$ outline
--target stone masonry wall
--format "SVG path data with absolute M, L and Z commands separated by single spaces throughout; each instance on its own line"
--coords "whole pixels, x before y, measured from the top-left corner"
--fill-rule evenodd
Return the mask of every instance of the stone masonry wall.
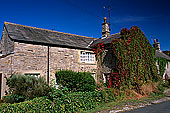
M 13 41 L 10 39 L 6 30 L 4 26 L 3 30 L 4 28 L 3 32 L 3 36 L 2 36 L 0 45 L 1 47 L 0 48 L 1 50 L 0 51 L 2 51 L 2 54 L 5 55 L 9 54 L 14 51 L 14 41 Z
M 66 48 L 52 47 L 50 49 L 50 68 L 51 76 L 53 76 L 52 73 L 53 75 L 56 71 L 61 70 L 72 70 L 78 72 L 78 71 L 81 72 L 85 72 L 83 71 L 88 72 L 95 73 L 96 71 L 96 62 L 94 63 L 80 63 L 80 51 L 86 51 L 86 50 L 70 49 Z
M 116 56 L 115 58 L 112 48 L 108 47 L 107 46 L 105 53 L 103 57 L 103 64 L 102 65 L 103 69 L 103 73 L 109 73 L 107 74 L 111 73 L 111 71 L 115 69 L 116 63 L 115 65 L 116 60 Z
M 39 75 L 46 77 L 47 69 L 47 46 L 37 45 L 21 43 L 15 42 L 14 47 L 14 56 L 13 69 L 13 73 L 18 73 L 22 74 L 27 73 L 33 73 L 37 72 L 41 74 Z
M 9 55 L 4 58 L 0 58 L 0 73 L 2 73 L 4 77 L 6 75 L 9 77 L 11 74 L 12 73 L 22 74 L 27 73 L 40 73 L 40 75 L 46 78 L 47 78 L 47 53 L 48 49 L 47 46 L 39 45 L 28 44 L 16 42 L 14 44 L 14 54 Z M 55 78 L 55 72 L 61 70 L 65 69 L 70 70 L 77 71 L 83 71 L 87 72 L 88 71 L 94 73 L 95 73 L 96 69 L 96 62 L 94 63 L 89 64 L 87 63 L 80 63 L 80 51 L 87 51 L 85 50 L 73 49 L 57 47 L 51 47 L 49 48 L 50 56 L 50 79 Z M 3 96 L 6 88 L 7 90 L 7 88 L 4 81 L 3 83 L 3 87 L 2 94 Z
M 12 72 L 12 68 L 13 64 L 12 61 L 13 63 L 12 57 L 13 59 L 13 54 L 7 56 L 6 57 L 0 58 L 0 74 L 2 74 L 1 89 L 1 97 L 4 96 L 5 92 L 5 91 L 7 88 L 6 83 L 6 79 L 3 77 L 7 76 L 5 77 L 10 77 L 10 76 Z

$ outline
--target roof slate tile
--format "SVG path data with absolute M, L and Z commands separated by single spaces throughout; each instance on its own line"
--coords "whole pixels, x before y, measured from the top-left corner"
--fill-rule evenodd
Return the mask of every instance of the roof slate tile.
M 89 43 L 93 40 L 96 38 L 94 38 L 83 36 L 72 34 L 60 32 L 44 29 L 32 27 L 22 25 L 6 22 L 5 21 L 4 25 L 7 30 L 8 33 L 11 39 L 13 39 L 15 41 L 23 41 L 31 43 L 37 43 L 50 45 L 61 46 L 77 48 L 88 48 Z

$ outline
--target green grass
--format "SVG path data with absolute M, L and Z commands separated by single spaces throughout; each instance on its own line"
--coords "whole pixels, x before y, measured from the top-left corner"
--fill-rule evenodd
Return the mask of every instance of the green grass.
M 109 111 L 108 112 L 111 110 L 117 110 L 122 108 L 126 105 L 128 104 L 129 105 L 134 105 L 132 106 L 139 105 L 139 103 L 147 104 L 148 103 L 152 102 L 154 100 L 160 99 L 166 96 L 162 95 L 160 95 L 158 96 L 144 97 L 140 99 L 128 99 L 127 101 L 127 99 L 116 101 L 111 102 L 107 103 L 104 103 L 100 105 L 94 109 L 83 112 L 81 113 L 92 113 L 102 111 L 107 111 L 105 112 Z

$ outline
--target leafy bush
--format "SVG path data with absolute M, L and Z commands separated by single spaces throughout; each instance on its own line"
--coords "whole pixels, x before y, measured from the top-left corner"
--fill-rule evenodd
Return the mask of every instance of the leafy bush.
M 90 92 L 71 92 L 66 88 L 62 88 L 64 89 L 54 89 L 49 93 L 49 97 L 44 97 L 34 98 L 33 100 L 25 101 L 20 103 L 8 104 L 1 104 L 0 107 L 0 111 L 1 113 L 12 112 L 16 112 L 23 113 L 27 112 L 34 113 L 38 113 L 43 112 L 41 113 L 49 112 L 53 112 L 62 113 L 66 112 L 71 113 L 86 111 L 92 109 L 105 102 L 109 102 L 126 98 L 126 93 L 117 89 L 110 88 L 106 88 L 102 90 Z M 134 92 L 129 91 L 128 93 L 130 94 Z
M 69 92 L 67 88 L 63 88 L 62 90 L 56 89 L 52 91 L 54 92 L 50 92 L 50 98 L 54 103 L 54 107 L 55 111 L 60 112 L 77 112 L 84 111 L 94 108 L 103 102 L 103 93 L 99 91 L 87 92 Z
M 7 78 L 6 86 L 7 84 L 9 88 L 8 92 L 8 96 L 6 96 L 3 98 L 5 102 L 9 103 L 20 102 L 26 99 L 32 99 L 36 97 L 39 97 L 48 95 L 49 91 L 51 90 L 47 83 L 46 83 L 45 79 L 41 77 L 37 78 L 33 76 L 15 75 L 14 75 L 9 78 Z
M 9 104 L 1 104 L 0 107 L 0 112 L 3 113 L 19 113 L 17 112 L 22 113 L 27 113 L 25 112 L 36 113 L 34 112 L 38 113 L 55 112 L 54 110 L 52 100 L 51 102 L 48 98 L 47 100 L 47 97 L 38 97 L 40 98 L 35 98 L 32 100 L 27 101 L 19 103 Z
M 19 113 L 32 112 L 36 113 L 45 112 L 60 112 L 58 113 L 69 112 L 67 113 L 76 112 L 85 111 L 94 108 L 103 102 L 103 96 L 102 92 L 98 91 L 90 92 L 76 92 L 70 93 L 67 88 L 63 88 L 62 90 L 56 89 L 51 92 L 49 97 L 44 97 L 34 98 L 33 100 L 25 101 L 20 103 L 8 104 L 1 104 L 0 107 L 0 111 L 1 113 L 12 112 L 21 112 Z
M 56 75 L 56 81 L 57 83 L 63 85 L 61 86 L 69 88 L 69 90 L 74 92 L 75 91 L 94 91 L 96 87 L 96 84 L 94 79 L 91 75 L 91 73 L 85 72 L 75 72 L 67 70 L 64 70 L 56 72 L 55 77 Z
M 3 96 L 3 98 L 4 102 L 8 103 L 21 102 L 22 102 L 26 99 L 22 96 L 20 96 L 16 94 L 10 94 L 12 95 Z

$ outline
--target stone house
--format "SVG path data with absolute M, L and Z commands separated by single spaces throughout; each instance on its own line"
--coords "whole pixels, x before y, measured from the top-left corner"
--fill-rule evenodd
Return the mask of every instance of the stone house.
M 93 77 L 94 76 L 96 80 L 96 77 L 95 75 L 97 71 L 97 63 L 94 52 L 93 53 L 92 47 L 96 44 L 102 42 L 105 46 L 105 51 L 103 63 L 104 75 L 107 76 L 115 67 L 115 58 L 112 49 L 109 45 L 113 40 L 119 38 L 123 38 L 119 33 L 110 35 L 109 25 L 106 18 L 104 18 L 104 22 L 102 25 L 102 37 L 98 39 L 90 37 L 83 36 L 72 34 L 60 32 L 44 29 L 38 28 L 22 25 L 6 22 L 4 22 L 3 33 L 1 38 L 0 49 L 0 97 L 4 96 L 7 89 L 6 82 L 4 76 L 9 77 L 13 74 L 20 74 L 25 75 L 40 76 L 45 77 L 48 83 L 49 83 L 51 79 L 55 79 L 55 72 L 61 70 L 70 70 L 82 72 L 91 72 Z M 162 52 L 158 51 L 156 56 L 166 56 Z M 170 71 L 170 65 L 169 68 Z
M 7 88 L 5 79 L 4 78 L 5 76 L 9 77 L 13 74 L 21 74 L 26 75 L 41 76 L 45 77 L 48 83 L 49 83 L 51 79 L 55 78 L 55 72 L 59 70 L 71 70 L 76 71 L 91 72 L 94 77 L 96 70 L 96 64 L 95 55 L 92 50 L 89 46 L 95 38 L 66 33 L 60 32 L 44 29 L 32 27 L 6 22 L 4 24 L 0 47 L 0 90 L 1 98 L 6 93 L 4 93 Z
M 170 57 L 164 53 L 160 50 L 160 44 L 158 40 L 159 39 L 154 39 L 154 42 L 153 47 L 155 48 L 156 52 L 156 56 L 159 57 L 166 59 L 168 63 L 167 64 L 165 68 L 165 71 L 163 75 L 163 79 L 167 78 L 168 79 L 170 80 Z M 159 72 L 159 67 L 158 62 L 156 62 L 157 70 L 158 68 L 158 74 Z
M 90 37 L 83 36 L 72 34 L 60 32 L 44 29 L 38 28 L 22 25 L 6 22 L 4 22 L 3 32 L 0 45 L 0 97 L 4 96 L 4 93 L 7 88 L 6 83 L 4 76 L 9 77 L 13 74 L 20 74 L 25 75 L 40 76 L 45 77 L 48 83 L 49 83 L 51 79 L 55 79 L 55 72 L 59 70 L 72 70 L 78 72 L 91 72 L 95 79 L 96 78 L 95 73 L 96 75 L 97 65 L 95 55 L 90 45 L 94 45 L 98 39 Z M 118 34 L 114 35 L 110 35 L 109 25 L 106 18 L 104 18 L 104 22 L 102 25 L 102 39 L 110 39 L 121 36 Z M 109 57 L 109 54 L 105 55 Z

